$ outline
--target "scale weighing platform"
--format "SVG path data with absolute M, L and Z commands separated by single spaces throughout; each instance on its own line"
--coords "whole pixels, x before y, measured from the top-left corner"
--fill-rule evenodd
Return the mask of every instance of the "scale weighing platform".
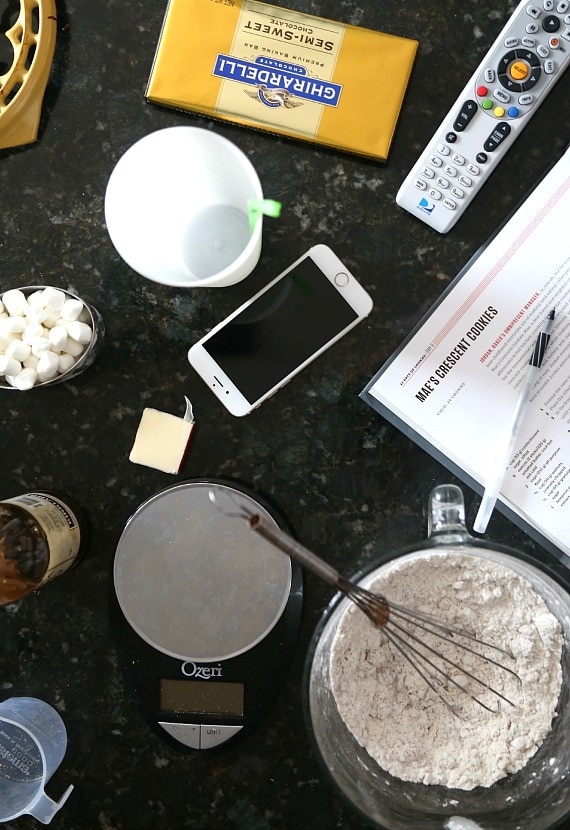
M 110 617 L 119 660 L 127 686 L 151 728 L 167 742 L 185 750 L 211 750 L 230 744 L 252 731 L 268 713 L 284 683 L 299 633 L 302 607 L 302 567 L 250 529 L 246 520 L 222 514 L 209 498 L 212 492 L 249 500 L 249 506 L 276 527 L 286 530 L 281 519 L 254 495 L 238 485 L 218 481 L 194 480 L 173 485 L 145 501 L 127 522 L 115 552 L 109 602 Z

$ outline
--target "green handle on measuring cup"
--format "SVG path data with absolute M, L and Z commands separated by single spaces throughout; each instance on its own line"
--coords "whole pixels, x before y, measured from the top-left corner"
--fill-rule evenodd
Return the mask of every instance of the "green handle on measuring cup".
M 282 206 L 280 202 L 270 199 L 266 199 L 250 198 L 247 203 L 249 219 L 249 224 L 250 234 L 253 234 L 258 218 L 262 215 L 270 216 L 275 218 L 280 216 Z

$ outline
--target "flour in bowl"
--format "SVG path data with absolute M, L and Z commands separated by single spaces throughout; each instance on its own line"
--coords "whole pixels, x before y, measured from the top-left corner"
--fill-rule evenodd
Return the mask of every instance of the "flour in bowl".
M 451 551 L 400 561 L 368 587 L 395 602 L 475 633 L 481 639 L 511 652 L 513 660 L 492 655 L 519 675 L 520 684 L 501 669 L 457 650 L 455 661 L 507 696 L 515 705 L 503 703 L 499 712 L 489 713 L 457 691 L 465 717 L 455 716 L 417 673 L 356 606 L 350 605 L 339 626 L 331 654 L 331 685 L 338 709 L 350 732 L 384 770 L 401 779 L 468 790 L 489 785 L 522 768 L 536 752 L 550 730 L 562 684 L 561 659 L 563 636 L 559 623 L 530 583 L 511 569 L 485 559 Z M 457 671 L 451 671 L 459 682 L 464 682 Z

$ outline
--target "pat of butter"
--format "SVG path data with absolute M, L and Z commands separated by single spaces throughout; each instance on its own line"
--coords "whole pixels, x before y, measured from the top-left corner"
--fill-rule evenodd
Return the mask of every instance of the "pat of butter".
M 133 446 L 128 459 L 134 463 L 154 468 L 167 473 L 177 474 L 182 464 L 194 425 L 194 421 L 188 421 L 176 416 L 150 408 L 144 408 Z
M 146 93 L 147 101 L 198 113 L 202 115 L 383 160 L 387 158 L 417 49 L 418 41 L 323 18 L 252 0 L 169 0 Z

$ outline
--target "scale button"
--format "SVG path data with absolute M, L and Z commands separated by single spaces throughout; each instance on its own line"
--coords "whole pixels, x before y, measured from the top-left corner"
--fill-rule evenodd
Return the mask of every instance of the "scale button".
M 192 724 L 165 722 L 159 722 L 159 725 L 174 738 L 181 743 L 193 749 L 200 749 L 200 725 L 196 724 Z
M 201 737 L 200 748 L 205 749 L 212 748 L 220 745 L 238 733 L 243 727 L 240 725 L 235 726 L 225 725 L 200 725 Z

